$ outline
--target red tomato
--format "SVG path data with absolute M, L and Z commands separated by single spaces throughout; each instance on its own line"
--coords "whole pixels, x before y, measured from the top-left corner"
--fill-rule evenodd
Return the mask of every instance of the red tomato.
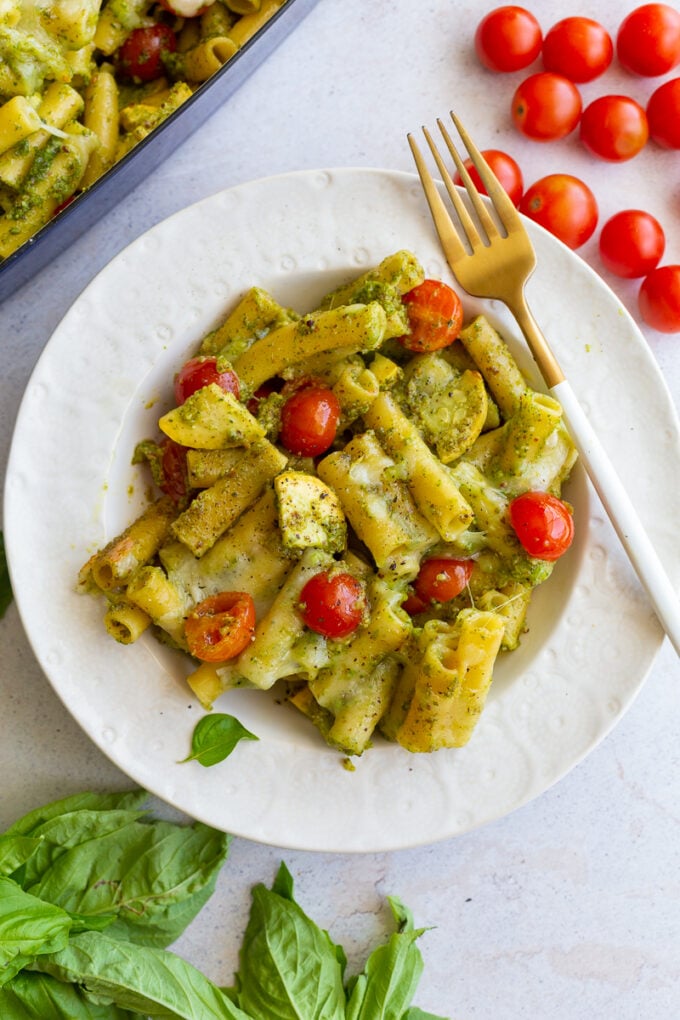
M 257 388 L 250 399 L 248 400 L 246 405 L 251 414 L 256 415 L 260 401 L 273 393 L 278 392 L 281 388 L 281 381 L 277 379 L 273 379 L 267 381 Z
M 577 125 L 581 114 L 582 104 L 581 95 L 572 81 L 562 75 L 544 71 L 530 76 L 517 87 L 513 96 L 511 106 L 511 115 L 515 125 L 520 132 L 536 141 L 548 141 L 566 137 Z
M 284 404 L 281 411 L 281 428 L 279 437 L 283 446 L 295 455 L 315 457 L 323 453 L 331 446 L 335 438 L 341 411 L 339 402 L 332 390 L 317 384 L 311 384 L 295 391 Z
M 638 301 L 641 316 L 648 325 L 663 333 L 680 333 L 680 265 L 668 265 L 654 269 L 644 280 L 639 291 Z
M 216 384 L 226 391 L 231 393 L 238 399 L 240 391 L 239 382 L 234 370 L 219 371 L 216 357 L 206 357 L 196 356 L 185 363 L 175 377 L 174 388 L 175 401 L 178 406 L 184 403 L 194 392 L 210 384 Z
M 668 4 L 660 3 L 647 3 L 635 9 L 621 23 L 617 35 L 616 46 L 618 59 L 625 69 L 638 75 L 651 77 L 665 74 L 680 62 L 680 13 Z
M 671 149 L 680 149 L 680 78 L 674 78 L 661 85 L 650 97 L 646 109 L 650 138 L 660 146 Z
M 514 159 L 503 151 L 492 149 L 482 150 L 483 156 L 494 174 L 514 204 L 518 205 L 521 199 L 523 191 L 523 177 L 520 168 Z M 465 166 L 478 190 L 483 194 L 488 193 L 471 161 L 466 159 Z M 463 180 L 457 172 L 454 177 L 454 183 L 461 185 Z
M 564 554 L 572 543 L 574 532 L 573 517 L 565 503 L 558 498 L 542 491 L 530 491 L 517 497 L 510 503 L 509 510 L 510 523 L 525 551 L 532 557 L 553 562 Z
M 611 217 L 602 228 L 599 240 L 600 257 L 605 267 L 618 276 L 631 279 L 644 276 L 657 266 L 663 254 L 665 246 L 665 236 L 660 223 L 650 214 L 640 210 L 633 209 L 622 211 Z
M 562 19 L 549 30 L 543 40 L 542 57 L 545 69 L 562 75 L 574 82 L 582 83 L 591 81 L 601 75 L 612 63 L 614 48 L 611 37 L 601 24 L 587 17 L 573 16 Z
M 474 561 L 470 559 L 464 560 L 449 558 L 432 558 L 423 562 L 413 585 L 416 598 L 426 605 L 432 602 L 447 602 L 459 595 L 465 588 L 471 576 L 474 566 Z
M 484 17 L 477 27 L 474 40 L 475 50 L 480 61 L 487 69 L 498 72 L 507 72 L 519 70 L 528 66 L 539 56 L 542 39 L 542 31 L 536 18 L 527 10 L 519 6 L 507 5 L 493 10 Z
M 252 597 L 246 592 L 224 592 L 208 597 L 196 605 L 188 615 L 185 621 L 185 636 L 190 653 L 200 660 L 210 662 L 224 662 L 237 656 L 246 648 L 252 639 L 255 627 L 255 610 Z
M 300 611 L 306 626 L 318 633 L 330 638 L 343 638 L 355 631 L 363 617 L 365 601 L 363 589 L 359 581 L 352 575 L 346 572 L 333 573 L 326 571 L 321 571 L 305 583 L 300 595 Z
M 649 136 L 649 132 L 645 110 L 634 99 L 621 95 L 606 95 L 598 98 L 588 105 L 583 112 L 580 125 L 580 140 L 589 151 L 604 160 L 615 162 L 625 161 L 635 156 L 645 145 Z
M 187 448 L 166 437 L 161 442 L 162 453 L 161 458 L 161 476 L 160 488 L 164 493 L 172 498 L 174 502 L 178 503 L 182 501 L 188 492 L 187 465 Z
M 460 299 L 453 289 L 441 281 L 427 279 L 403 296 L 403 300 L 406 306 L 411 332 L 399 338 L 402 345 L 409 350 L 422 353 L 441 349 L 448 346 L 457 339 L 463 322 L 463 311 Z
M 159 23 L 132 30 L 118 49 L 116 56 L 116 67 L 121 77 L 128 81 L 145 82 L 162 76 L 164 72 L 163 55 L 176 51 L 177 43 L 175 34 L 169 26 Z
M 520 204 L 520 211 L 549 231 L 570 248 L 575 249 L 584 244 L 592 235 L 596 228 L 599 214 L 596 199 L 589 187 L 581 180 L 571 175 L 559 173 L 549 175 L 538 180 L 526 191 Z

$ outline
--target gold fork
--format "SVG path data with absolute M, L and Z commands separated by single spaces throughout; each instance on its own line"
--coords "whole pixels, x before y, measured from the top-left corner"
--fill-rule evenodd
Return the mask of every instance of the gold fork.
M 680 655 L 680 606 L 677 595 L 641 523 L 628 495 L 545 338 L 528 308 L 524 292 L 525 284 L 536 264 L 536 255 L 520 215 L 456 116 L 451 112 L 451 118 L 480 177 L 499 222 L 498 226 L 471 179 L 449 133 L 440 119 L 437 124 L 461 178 L 478 222 L 474 220 L 452 179 L 429 131 L 423 126 L 423 131 L 449 196 L 458 221 L 456 225 L 412 135 L 408 139 L 420 178 L 447 261 L 458 282 L 470 295 L 501 300 L 516 318 L 548 389 L 563 408 L 564 418 L 590 479 L 639 578 L 646 590 L 658 618 L 676 650 Z

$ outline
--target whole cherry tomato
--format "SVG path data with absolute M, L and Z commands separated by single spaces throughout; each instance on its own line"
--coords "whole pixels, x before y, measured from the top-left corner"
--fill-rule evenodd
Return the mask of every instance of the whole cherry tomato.
M 580 140 L 588 150 L 600 158 L 609 161 L 618 162 L 630 159 L 639 153 L 648 140 L 649 132 L 645 110 L 632 98 L 620 95 L 605 95 L 596 99 L 587 106 L 583 112 L 580 125 Z
M 644 280 L 639 291 L 638 300 L 641 316 L 648 325 L 663 333 L 680 333 L 680 265 L 667 265 L 653 270 Z
M 637 8 L 624 18 L 617 33 L 616 48 L 619 61 L 625 69 L 638 75 L 651 77 L 665 74 L 680 62 L 680 13 L 668 4 L 660 3 L 648 3 Z
M 479 60 L 487 69 L 498 72 L 507 72 L 516 71 L 526 67 L 539 57 L 543 33 L 535 16 L 524 8 L 512 5 L 505 5 L 491 11 L 479 23 L 475 34 L 474 45 Z
M 581 114 L 582 106 L 581 96 L 575 84 L 564 76 L 546 71 L 529 76 L 516 88 L 511 105 L 511 115 L 515 125 L 521 133 L 537 141 L 549 141 L 564 137 L 576 128 Z
M 600 257 L 605 267 L 618 276 L 631 279 L 645 276 L 658 265 L 665 249 L 665 236 L 660 223 L 650 214 L 641 210 L 632 209 L 621 211 L 610 218 L 603 226 L 599 239 L 599 249 Z
M 239 397 L 240 390 L 238 378 L 232 369 L 221 371 L 218 367 L 217 358 L 196 356 L 185 363 L 175 377 L 174 386 L 175 400 L 178 406 L 184 403 L 194 392 L 210 384 L 216 384 L 227 392 L 231 392 L 235 397 Z
M 524 184 L 521 169 L 515 160 L 510 155 L 500 150 L 488 149 L 482 151 L 482 155 L 499 182 L 510 198 L 514 205 L 518 205 L 522 197 Z M 464 164 L 474 184 L 482 194 L 487 194 L 486 189 L 471 161 L 467 159 Z M 454 177 L 454 183 L 461 185 L 463 180 L 457 172 Z
M 402 345 L 409 350 L 417 352 L 426 352 L 438 350 L 450 345 L 457 339 L 463 322 L 463 311 L 460 299 L 455 291 L 445 283 L 437 280 L 427 279 L 404 295 L 403 300 L 406 306 L 411 332 L 399 338 Z
M 650 136 L 654 142 L 665 148 L 674 149 L 680 149 L 680 78 L 674 78 L 664 83 L 652 93 L 647 105 L 646 110 Z
M 435 602 L 449 602 L 463 591 L 468 583 L 474 568 L 474 561 L 470 559 L 459 559 L 440 557 L 434 557 L 424 561 L 421 565 L 417 576 L 413 583 L 414 594 L 425 605 Z
M 280 441 L 284 447 L 294 454 L 313 457 L 324 453 L 331 445 L 335 438 L 341 410 L 339 402 L 332 390 L 319 384 L 310 384 L 295 391 L 285 402 L 281 411 L 281 420 Z
M 511 525 L 525 551 L 532 557 L 550 561 L 554 561 L 564 554 L 572 543 L 574 532 L 573 517 L 565 503 L 558 498 L 542 491 L 530 491 L 515 498 L 509 505 L 509 517 Z
M 177 503 L 181 502 L 187 494 L 188 489 L 187 466 L 187 448 L 175 442 L 168 437 L 164 437 L 160 444 L 162 451 L 160 465 L 160 472 L 161 476 L 160 487 L 162 491 Z
M 175 34 L 170 27 L 161 23 L 153 24 L 132 30 L 118 49 L 115 60 L 117 71 L 123 79 L 135 82 L 145 82 L 161 77 L 164 73 L 163 55 L 174 52 L 178 46 Z
M 321 571 L 305 583 L 300 595 L 300 611 L 305 625 L 323 636 L 336 639 L 345 637 L 354 632 L 363 618 L 365 603 L 364 591 L 359 581 L 352 575 L 346 572 L 337 572 Z
M 255 627 L 255 609 L 252 597 L 247 592 L 229 591 L 207 597 L 195 606 L 188 615 L 185 621 L 185 635 L 189 652 L 200 660 L 210 662 L 224 662 L 237 656 L 246 648 L 252 639 Z
M 542 57 L 545 69 L 562 75 L 574 82 L 583 83 L 591 81 L 599 76 L 609 67 L 613 58 L 614 46 L 610 35 L 600 23 L 587 17 L 573 16 L 562 19 L 548 31 L 543 40 Z
M 572 249 L 578 248 L 588 240 L 596 229 L 599 213 L 595 196 L 585 183 L 572 175 L 559 173 L 548 175 L 538 180 L 527 189 L 520 204 L 520 211 L 549 231 Z

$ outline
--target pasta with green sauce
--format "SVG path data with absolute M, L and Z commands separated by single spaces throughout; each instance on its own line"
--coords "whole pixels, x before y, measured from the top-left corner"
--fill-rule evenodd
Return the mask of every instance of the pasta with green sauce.
M 159 416 L 159 435 L 139 442 L 133 460 L 148 465 L 161 494 L 119 535 L 92 556 L 80 571 L 80 589 L 106 600 L 105 626 L 114 639 L 129 644 L 148 631 L 194 658 L 188 683 L 206 710 L 236 687 L 276 691 L 310 720 L 328 744 L 347 755 L 361 755 L 379 735 L 414 753 L 461 747 L 470 739 L 483 710 L 498 656 L 513 651 L 521 641 L 533 589 L 546 580 L 574 534 L 570 509 L 559 496 L 577 457 L 556 401 L 529 388 L 501 336 L 482 315 L 463 325 L 451 312 L 438 313 L 433 294 L 460 301 L 448 285 L 427 279 L 415 255 L 401 250 L 324 299 L 317 308 L 301 316 L 255 286 L 202 342 L 174 379 L 175 405 Z M 528 498 L 532 512 L 555 507 L 563 535 L 524 534 L 515 508 Z
M 5 259 L 43 227 L 67 202 L 84 191 L 194 94 L 195 90 L 223 66 L 276 12 L 286 0 L 82 0 L 0 0 L 0 260 Z

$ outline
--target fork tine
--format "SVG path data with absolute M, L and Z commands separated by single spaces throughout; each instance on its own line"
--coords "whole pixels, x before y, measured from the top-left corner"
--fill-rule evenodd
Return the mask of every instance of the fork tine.
M 437 187 L 427 167 L 421 152 L 411 133 L 407 137 L 435 225 L 445 250 L 456 259 L 465 255 L 466 251 Z M 442 173 L 446 173 L 445 168 Z
M 508 232 L 519 224 L 519 218 L 516 208 L 477 147 L 473 142 L 457 116 L 451 111 L 450 116 L 481 179 L 493 206 L 497 213 L 502 224 Z
M 466 191 L 471 201 L 477 216 L 486 234 L 489 241 L 500 235 L 497 227 L 490 215 L 457 150 L 455 145 L 442 121 L 438 118 L 437 123 L 450 153 L 463 182 Z
M 439 170 L 447 191 L 456 211 L 461 226 L 471 248 L 480 241 L 478 230 L 461 198 L 448 170 L 427 128 L 423 127 L 423 132 Z

